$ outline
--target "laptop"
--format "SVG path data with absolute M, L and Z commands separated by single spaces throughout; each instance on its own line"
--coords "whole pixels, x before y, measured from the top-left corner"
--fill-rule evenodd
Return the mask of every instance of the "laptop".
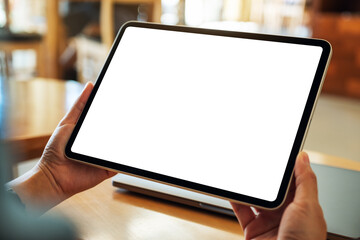
M 336 240 L 339 239 L 360 239 L 360 172 L 316 164 L 311 164 L 318 180 L 319 196 L 320 203 L 323 209 L 328 230 L 328 239 Z M 229 202 L 225 200 L 171 186 L 119 173 L 112 180 L 113 186 L 134 192 L 183 204 L 231 216 L 235 216 L 233 211 Z

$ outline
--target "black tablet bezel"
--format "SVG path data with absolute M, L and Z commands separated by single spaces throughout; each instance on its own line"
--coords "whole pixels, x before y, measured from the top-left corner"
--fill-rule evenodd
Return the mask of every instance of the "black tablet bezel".
M 301 149 L 303 142 L 316 100 L 321 88 L 331 53 L 331 45 L 325 40 L 268 35 L 260 34 L 229 31 L 214 30 L 188 27 L 136 22 L 128 22 L 121 27 L 118 33 L 105 63 L 98 77 L 93 90 L 90 96 L 65 148 L 65 153 L 68 158 L 109 169 L 138 176 L 196 191 L 234 201 L 265 208 L 275 208 L 280 206 L 285 198 L 292 175 L 297 155 Z M 100 85 L 124 32 L 127 27 L 138 27 L 201 34 L 214 35 L 261 40 L 305 45 L 318 46 L 323 49 L 302 117 L 294 142 L 280 187 L 277 197 L 274 201 L 268 201 L 212 187 L 144 170 L 76 153 L 72 152 L 71 148 L 88 111 Z

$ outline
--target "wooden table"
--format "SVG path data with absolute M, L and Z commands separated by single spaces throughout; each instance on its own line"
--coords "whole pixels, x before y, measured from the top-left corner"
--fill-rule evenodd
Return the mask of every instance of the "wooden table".
M 241 228 L 235 218 L 225 216 L 212 213 L 178 204 L 117 189 L 111 186 L 111 180 L 107 180 L 93 188 L 78 194 L 67 200 L 51 210 L 48 214 L 62 214 L 68 217 L 78 228 L 80 235 L 80 239 L 94 240 L 103 239 L 120 239 L 124 240 L 129 239 L 182 239 L 243 239 L 243 233 Z M 358 162 L 330 156 L 324 154 L 308 151 L 312 162 L 346 168 L 360 171 L 360 163 Z
M 78 194 L 65 201 L 47 213 L 51 215 L 60 213 L 67 216 L 78 228 L 81 239 L 197 239 L 243 239 L 243 232 L 237 221 L 233 218 L 153 198 L 131 193 L 117 189 L 111 186 L 111 180 L 107 180 L 93 188 Z M 84 86 L 76 82 L 69 82 L 47 79 L 34 79 L 26 82 L 0 82 L 1 97 L 0 105 L 1 127 L 1 138 L 14 144 L 22 143 L 28 146 L 37 141 L 36 151 L 42 151 L 49 137 L 59 121 L 70 107 L 81 91 Z M 319 153 L 308 151 L 312 162 L 351 169 L 360 171 L 360 162 L 348 160 Z M 20 151 L 23 146 L 17 145 Z
M 8 81 L 1 78 L 0 83 L 0 137 L 8 147 L 12 149 L 15 156 L 13 163 L 33 158 L 40 157 L 43 150 L 48 140 L 58 123 L 72 105 L 83 89 L 83 85 L 74 81 L 66 81 L 50 79 L 35 78 L 28 81 L 15 81 L 17 80 Z
M 111 180 L 107 180 L 93 188 L 76 195 L 51 210 L 46 214 L 62 214 L 68 217 L 78 228 L 80 235 L 80 239 L 84 239 L 89 240 L 110 239 L 144 239 L 148 240 L 157 239 L 242 239 L 243 234 L 240 226 L 234 218 L 211 213 L 201 210 L 166 201 L 131 193 L 117 189 L 111 186 Z
M 6 74 L 8 77 L 12 77 L 14 69 L 12 67 L 12 55 L 13 51 L 18 50 L 31 50 L 35 51 L 36 55 L 36 74 L 40 76 L 44 76 L 45 72 L 45 66 L 44 62 L 42 58 L 43 57 L 42 36 L 38 34 L 19 34 L 13 33 L 10 31 L 1 30 L 0 33 L 0 48 L 4 55 L 4 68 L 2 74 Z

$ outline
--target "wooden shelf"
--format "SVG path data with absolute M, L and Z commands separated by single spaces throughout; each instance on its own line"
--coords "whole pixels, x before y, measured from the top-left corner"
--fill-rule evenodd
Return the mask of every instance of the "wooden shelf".
M 323 87 L 323 91 L 327 93 L 335 94 L 353 98 L 360 98 L 360 26 L 360 14 L 352 14 L 351 11 L 356 12 L 360 12 L 360 1 L 354 0 L 340 1 L 330 0 L 332 1 L 318 0 L 314 2 L 314 10 L 312 23 L 313 37 L 327 40 L 331 43 L 333 50 L 333 54 L 327 74 Z
M 360 26 L 360 16 L 348 16 L 332 13 L 318 13 L 314 19 L 313 24 L 313 37 L 325 39 L 329 41 L 333 48 L 333 54 L 323 88 L 324 92 L 355 98 L 360 98 Z

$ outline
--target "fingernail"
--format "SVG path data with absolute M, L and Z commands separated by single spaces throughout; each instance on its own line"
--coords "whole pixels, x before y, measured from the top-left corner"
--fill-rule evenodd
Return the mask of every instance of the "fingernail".
M 301 152 L 300 154 L 300 158 L 301 157 L 303 162 L 307 164 L 310 164 L 309 158 L 307 154 L 305 152 Z

